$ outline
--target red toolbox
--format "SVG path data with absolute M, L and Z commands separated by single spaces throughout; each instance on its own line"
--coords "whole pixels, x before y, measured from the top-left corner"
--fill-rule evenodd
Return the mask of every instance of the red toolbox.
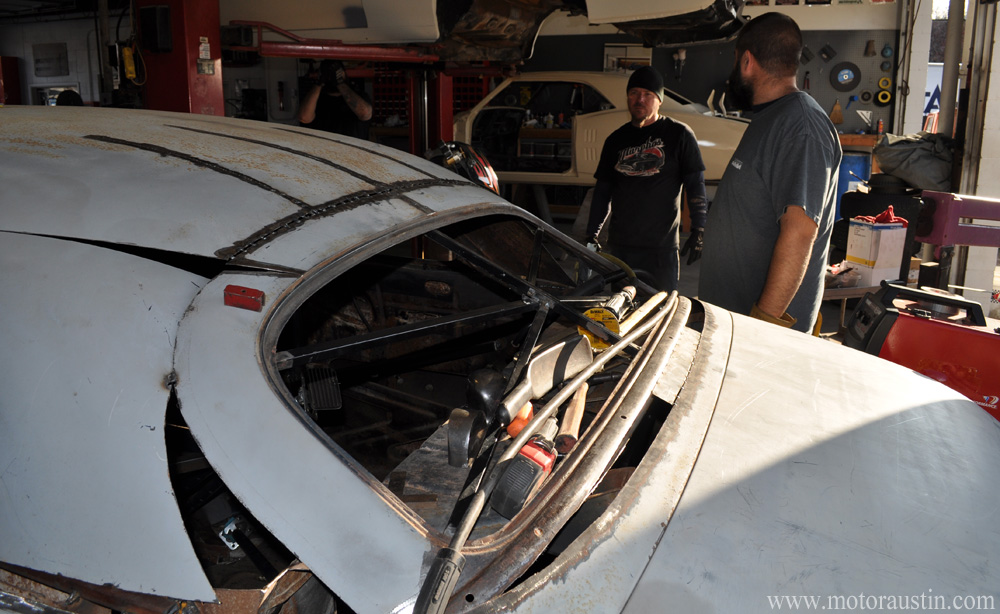
M 883 281 L 878 292 L 866 294 L 849 320 L 844 344 L 910 368 L 942 383 L 968 397 L 1000 421 L 1000 321 L 986 319 L 980 304 L 939 290 L 911 288 Z

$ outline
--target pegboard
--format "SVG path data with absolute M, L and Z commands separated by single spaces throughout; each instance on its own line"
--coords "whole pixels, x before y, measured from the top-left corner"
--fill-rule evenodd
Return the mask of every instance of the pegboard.
M 897 95 L 896 68 L 899 61 L 898 32 L 894 30 L 874 30 L 870 31 L 803 31 L 804 52 L 798 73 L 798 86 L 810 94 L 829 115 L 839 101 L 844 122 L 835 127 L 844 134 L 876 132 L 879 119 L 883 121 L 884 133 L 892 132 L 892 121 Z M 849 68 L 856 78 L 843 82 L 838 80 L 839 90 L 831 80 L 831 75 L 838 75 L 838 68 Z M 866 123 L 856 111 L 871 111 L 871 124 Z M 871 101 L 864 102 L 865 91 L 871 94 Z M 881 95 L 886 104 L 878 104 L 881 91 L 889 92 Z M 887 48 L 892 52 L 888 56 L 882 52 Z M 879 85 L 889 85 L 885 89 Z
M 389 117 L 397 116 L 401 125 L 407 125 L 409 121 L 410 100 L 413 94 L 413 88 L 409 73 L 403 70 L 396 70 L 382 64 L 376 64 L 374 68 L 373 91 L 373 123 L 377 125 L 384 124 Z
M 489 79 L 484 76 L 457 76 L 453 78 L 453 113 L 459 113 L 470 109 L 480 102 L 489 92 Z

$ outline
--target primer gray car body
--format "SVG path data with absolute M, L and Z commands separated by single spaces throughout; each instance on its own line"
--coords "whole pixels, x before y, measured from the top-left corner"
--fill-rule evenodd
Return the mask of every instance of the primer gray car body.
M 654 611 L 668 604 L 683 612 L 771 612 L 771 596 L 883 595 L 998 596 L 1000 427 L 983 409 L 936 382 L 875 357 L 746 318 L 685 297 L 662 297 L 529 214 L 440 166 L 374 144 L 278 125 L 180 114 L 104 109 L 0 108 L 0 282 L 4 286 L 0 323 L 0 611 L 114 611 L 145 613 L 189 610 L 273 613 L 291 604 L 311 612 L 411 612 L 436 555 L 454 536 L 456 502 L 473 469 L 447 462 L 455 407 L 470 408 L 470 371 L 491 367 L 515 380 L 537 347 L 583 329 L 613 344 L 618 336 L 581 315 L 630 282 L 638 289 L 636 304 L 654 307 L 649 331 L 592 377 L 579 441 L 513 519 L 485 509 L 462 550 L 467 561 L 447 611 Z M 552 394 L 533 401 L 541 414 Z

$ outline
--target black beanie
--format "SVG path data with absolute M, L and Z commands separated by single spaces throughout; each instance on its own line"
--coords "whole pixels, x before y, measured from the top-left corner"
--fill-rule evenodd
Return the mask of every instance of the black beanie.
M 664 84 L 661 75 L 656 69 L 651 66 L 642 66 L 633 72 L 628 81 L 626 91 L 636 87 L 642 88 L 651 91 L 656 94 L 659 100 L 662 101 Z

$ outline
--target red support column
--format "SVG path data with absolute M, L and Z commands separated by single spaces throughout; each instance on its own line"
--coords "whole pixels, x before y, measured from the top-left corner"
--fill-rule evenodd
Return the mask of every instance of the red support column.
M 430 106 L 429 110 L 430 124 L 429 145 L 433 148 L 441 141 L 453 141 L 453 77 L 438 71 L 433 79 L 430 89 Z
M 225 112 L 221 68 L 220 19 L 218 0 L 136 0 L 139 24 L 142 59 L 146 74 L 143 95 L 144 107 L 152 109 L 222 116 Z
M 418 97 L 421 91 L 419 86 L 417 74 L 413 71 L 407 71 L 407 77 L 409 85 L 408 96 L 409 138 L 409 152 L 416 155 L 422 155 L 422 130 L 421 126 L 422 120 L 422 112 L 419 103 Z

